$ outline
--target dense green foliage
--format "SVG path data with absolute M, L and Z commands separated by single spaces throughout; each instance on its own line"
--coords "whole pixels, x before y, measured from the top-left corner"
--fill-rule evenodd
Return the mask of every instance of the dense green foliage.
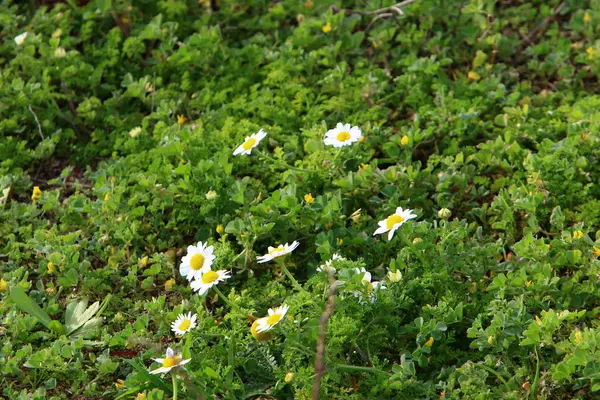
M 311 398 L 320 317 L 327 303 L 330 281 L 315 269 L 338 252 L 344 259 L 333 262 L 347 288 L 338 295 L 327 328 L 321 395 L 332 399 L 441 398 L 450 399 L 595 398 L 600 391 L 600 94 L 600 1 L 418 0 L 403 8 L 403 17 L 379 19 L 339 9 L 372 10 L 395 3 L 388 0 L 348 1 L 119 0 L 63 3 L 33 9 L 30 2 L 0 0 L 0 363 L 0 396 L 13 399 L 137 398 L 172 398 L 170 375 L 149 375 L 153 357 L 162 357 L 168 345 L 193 358 L 179 374 L 179 398 Z M 215 268 L 230 270 L 232 278 L 218 285 L 228 304 L 213 291 L 197 296 L 178 269 L 188 245 L 207 240 L 215 249 Z M 272 246 L 298 240 L 301 245 L 284 260 L 305 291 L 297 291 L 275 263 L 257 264 L 256 258 Z M 252 321 L 285 302 L 291 308 L 268 341 L 257 341 L 250 333 Z M 326 131 L 342 121 L 361 127 L 364 140 L 339 150 L 322 143 Z M 361 285 L 350 272 L 363 266 L 386 285 L 371 303 L 348 294 Z M 391 241 L 372 233 L 399 206 L 413 209 L 419 217 L 402 225 Z M 181 340 L 169 328 L 179 313 L 191 311 L 198 314 L 198 327 Z M 233 157 L 232 151 L 262 127 L 269 135 L 251 155 Z M 389 279 L 388 270 L 402 272 L 398 282 Z M 20 45 L 13 39 L 28 30 Z

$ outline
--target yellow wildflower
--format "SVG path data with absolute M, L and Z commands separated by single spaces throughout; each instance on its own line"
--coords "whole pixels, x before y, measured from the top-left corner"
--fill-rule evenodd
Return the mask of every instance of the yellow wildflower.
M 290 372 L 288 372 L 285 376 L 284 381 L 287 383 L 289 383 L 294 379 L 295 375 L 294 373 Z
M 34 186 L 32 193 L 32 197 L 31 195 L 32 200 L 36 200 L 41 198 L 42 194 L 42 192 L 39 187 L 40 186 Z
M 541 326 L 542 322 L 540 318 L 537 316 L 535 316 L 535 320 L 537 325 Z
M 337 241 L 337 245 L 342 245 L 343 243 L 343 239 L 341 238 L 337 238 L 336 243 Z
M 47 265 L 47 269 L 49 274 L 53 274 L 55 271 L 55 267 L 53 263 L 53 262 L 49 261 Z
M 487 340 L 487 343 L 490 345 L 492 345 L 494 340 L 494 336 L 492 335 L 490 335 Z
M 325 33 L 329 33 L 332 29 L 331 25 L 332 24 L 328 23 L 322 27 L 322 31 Z
M 108 201 L 110 197 L 108 193 L 106 193 L 104 197 L 104 200 L 105 202 Z
M 135 399 L 136 400 L 146 400 L 147 398 L 146 394 L 144 393 L 138 393 Z
M 589 47 L 586 49 L 586 53 L 587 53 L 589 58 L 591 59 L 595 56 L 596 52 L 595 48 Z
M 183 115 L 178 115 L 177 118 L 177 124 L 181 126 L 182 125 L 187 121 L 187 118 Z
M 216 227 L 216 232 L 221 235 L 224 233 L 224 226 L 220 224 Z
M 138 265 L 142 268 L 146 267 L 148 263 L 149 258 L 147 257 L 149 256 L 145 256 L 138 261 Z
M 309 193 L 304 195 L 304 201 L 309 205 L 313 204 L 315 202 L 315 198 L 313 197 L 311 193 Z
M 527 280 L 524 285 L 527 287 L 533 286 L 534 284 L 531 280 Z
M 576 343 L 580 343 L 583 339 L 583 337 L 581 331 L 576 331 L 574 336 L 574 340 Z
M 166 281 L 164 285 L 165 286 L 165 290 L 169 291 L 172 290 L 172 289 L 176 282 L 175 279 L 170 279 Z
M 401 139 L 400 143 L 402 144 L 400 145 L 407 146 L 409 143 L 409 137 L 406 135 L 404 135 Z
M 599 257 L 600 255 L 600 248 L 599 248 L 595 246 L 593 246 L 593 254 L 595 257 Z
M 591 18 L 588 12 L 586 11 L 584 14 L 583 18 L 583 22 L 585 23 L 589 23 L 591 20 Z
M 310 9 L 313 7 L 313 1 L 309 0 L 306 0 L 304 4 L 305 8 Z
M 413 244 L 417 244 L 423 241 L 422 240 L 420 237 L 415 237 L 417 238 L 414 238 L 412 242 Z
M 122 379 L 118 379 L 116 383 L 115 381 L 115 387 L 119 390 L 124 388 L 124 381 Z
M 474 81 L 478 81 L 480 79 L 480 75 L 477 72 L 473 71 L 469 71 L 467 77 L 468 75 L 468 78 Z
M 4 291 L 7 290 L 8 286 L 7 282 L 3 279 L 0 279 L 0 291 Z
M 261 320 L 266 320 L 267 317 L 259 319 L 258 319 L 254 321 L 251 327 L 251 333 L 254 338 L 259 341 L 264 341 L 268 340 L 272 338 L 272 332 L 270 331 L 259 332 L 258 329 Z
M 580 230 L 575 230 L 577 231 L 573 232 L 573 238 L 578 240 L 583 238 L 584 237 L 584 233 Z
M 432 346 L 434 343 L 434 338 L 432 337 L 430 337 L 424 345 L 427 347 L 432 347 Z

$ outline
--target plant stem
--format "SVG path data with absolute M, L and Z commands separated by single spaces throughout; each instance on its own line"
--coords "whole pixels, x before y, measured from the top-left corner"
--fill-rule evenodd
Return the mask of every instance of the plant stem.
M 289 280 L 291 281 L 292 285 L 296 289 L 301 292 L 305 292 L 305 290 L 296 280 L 290 272 L 285 265 L 285 263 L 280 258 L 276 258 L 275 260 Z
M 343 370 L 360 372 L 379 373 L 385 374 L 386 373 L 376 368 L 370 367 L 357 366 L 344 364 L 334 364 L 335 368 Z
M 309 170 L 305 169 L 296 167 L 289 164 L 286 161 L 282 160 L 276 159 L 268 154 L 263 152 L 259 150 L 257 150 L 257 154 L 267 159 L 276 164 L 279 164 L 286 168 L 301 172 L 312 172 Z
M 173 394 L 172 400 L 177 400 L 178 396 L 177 389 L 177 384 L 176 377 L 174 373 L 171 374 L 172 378 Z
M 224 295 L 217 286 L 213 286 L 214 289 L 221 299 L 232 309 L 236 308 Z

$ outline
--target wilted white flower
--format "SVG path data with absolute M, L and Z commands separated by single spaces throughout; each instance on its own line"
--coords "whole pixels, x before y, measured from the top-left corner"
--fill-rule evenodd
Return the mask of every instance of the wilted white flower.
M 295 241 L 289 245 L 286 243 L 275 248 L 270 246 L 268 248 L 268 253 L 262 256 L 258 256 L 257 259 L 259 263 L 264 263 L 285 255 L 290 253 L 299 246 L 299 241 Z
M 28 34 L 28 32 L 22 32 L 24 33 L 20 34 L 14 38 L 14 40 L 17 45 L 17 46 L 21 46 L 24 42 Z

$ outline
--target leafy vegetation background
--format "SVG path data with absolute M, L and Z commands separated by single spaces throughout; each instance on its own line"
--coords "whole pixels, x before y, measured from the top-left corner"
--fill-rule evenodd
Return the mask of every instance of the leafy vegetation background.
M 345 267 L 365 267 L 381 280 L 389 269 L 399 269 L 404 277 L 381 291 L 373 304 L 338 298 L 327 329 L 322 397 L 335 399 L 434 398 L 456 399 L 595 398 L 600 391 L 599 273 L 600 237 L 600 85 L 600 1 L 418 0 L 402 9 L 406 15 L 372 22 L 373 17 L 343 10 L 377 10 L 391 1 L 173 1 L 71 1 L 38 7 L 23 1 L 0 1 L 0 277 L 7 283 L 0 293 L 0 395 L 10 399 L 135 398 L 140 392 L 153 399 L 170 398 L 170 387 L 147 381 L 146 367 L 169 345 L 178 346 L 168 327 L 180 311 L 198 313 L 182 396 L 194 397 L 193 387 L 208 398 L 310 398 L 320 316 L 326 304 L 329 281 L 315 270 L 336 251 L 346 257 Z M 84 340 L 47 328 L 17 306 L 9 294 L 14 287 L 22 288 L 52 319 L 65 321 L 65 306 L 74 299 L 101 301 L 113 295 L 101 316 L 105 319 Z M 185 248 L 201 239 L 215 245 L 217 267 L 231 270 L 234 277 L 221 286 L 234 309 L 210 293 L 205 299 L 193 294 L 177 269 Z M 255 264 L 268 246 L 297 240 L 302 244 L 289 258 L 291 270 L 308 293 L 295 292 L 274 264 Z M 291 314 L 269 342 L 257 342 L 249 332 L 252 320 L 285 301 Z M 323 133 L 340 121 L 361 126 L 365 140 L 341 151 L 323 146 Z M 391 242 L 371 235 L 379 222 L 399 206 L 414 208 L 419 218 L 404 225 Z M 260 156 L 232 157 L 232 150 L 261 127 L 270 134 L 261 146 L 274 160 Z M 24 43 L 18 46 L 13 38 L 28 30 Z M 31 200 L 34 185 L 42 190 L 41 199 Z M 447 220 L 437 217 L 443 207 L 453 213 Z M 303 200 L 308 192 L 317 199 L 312 205 Z M 142 130 L 135 138 L 128 133 L 138 125 Z

